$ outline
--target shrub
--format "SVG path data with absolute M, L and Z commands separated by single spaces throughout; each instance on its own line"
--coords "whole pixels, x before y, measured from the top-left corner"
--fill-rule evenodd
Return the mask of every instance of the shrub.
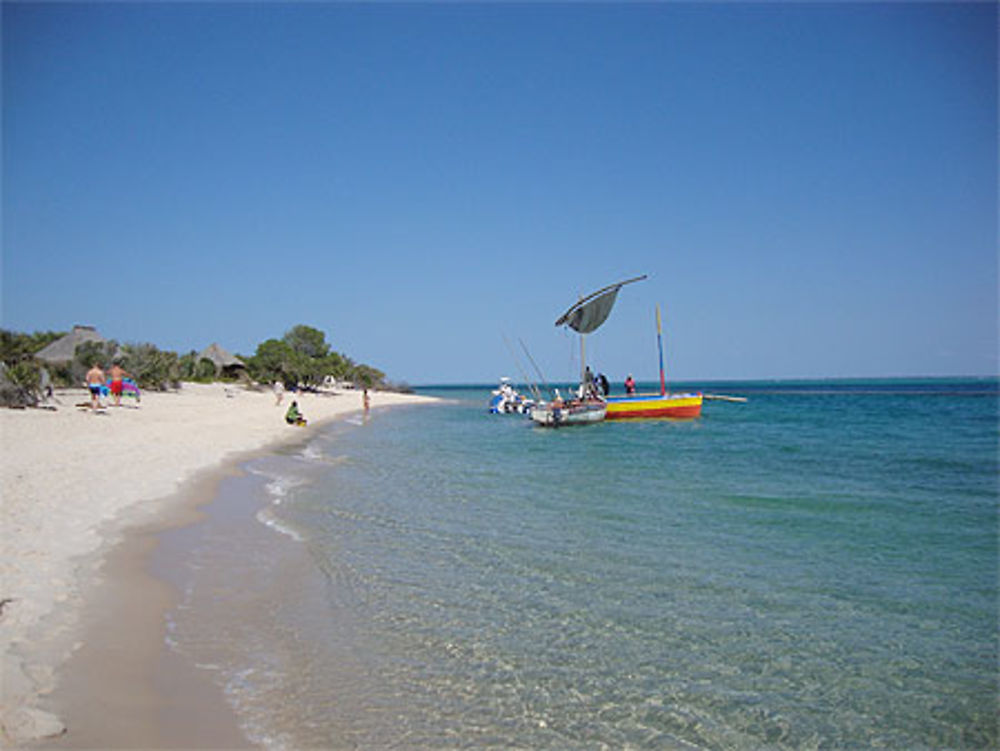
M 198 382 L 209 383 L 213 382 L 216 377 L 216 366 L 214 362 L 207 358 L 201 358 L 196 363 L 193 374 L 193 379 Z
M 177 383 L 179 374 L 178 359 L 176 353 L 161 350 L 149 343 L 125 345 L 122 349 L 122 367 L 131 374 L 141 388 L 155 390 L 165 390 Z

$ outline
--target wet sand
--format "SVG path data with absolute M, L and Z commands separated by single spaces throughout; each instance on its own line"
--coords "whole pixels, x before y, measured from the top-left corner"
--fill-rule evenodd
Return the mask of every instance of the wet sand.
M 40 704 L 60 718 L 67 728 L 63 734 L 31 743 L 31 749 L 126 749 L 143 748 L 172 749 L 240 749 L 253 747 L 238 727 L 235 716 L 219 690 L 205 673 L 166 646 L 166 613 L 177 604 L 180 595 L 151 569 L 150 560 L 159 543 L 158 536 L 166 530 L 198 522 L 197 507 L 210 501 L 226 472 L 208 473 L 178 493 L 171 517 L 125 531 L 122 541 L 101 558 L 102 578 L 84 591 L 85 604 L 77 631 L 81 645 L 58 670 L 56 688 Z
M 308 429 L 287 426 L 282 418 L 290 398 L 278 407 L 272 394 L 229 386 L 185 384 L 179 392 L 144 394 L 141 402 L 96 413 L 79 406 L 90 401 L 82 389 L 57 393 L 57 410 L 0 410 L 0 498 L 0 602 L 0 744 L 7 749 L 43 745 L 62 748 L 184 747 L 227 748 L 247 745 L 221 695 L 195 669 L 164 649 L 164 614 L 177 595 L 148 571 L 147 564 L 159 530 L 193 521 L 196 506 L 210 499 L 222 476 L 252 454 L 308 439 L 318 425 L 361 411 L 361 393 L 298 396 L 301 409 L 312 420 Z M 373 392 L 372 408 L 433 402 L 425 397 Z

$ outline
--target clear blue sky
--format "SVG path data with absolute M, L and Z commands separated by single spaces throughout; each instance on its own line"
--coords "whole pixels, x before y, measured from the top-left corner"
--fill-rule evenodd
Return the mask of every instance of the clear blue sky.
M 580 295 L 637 273 L 651 278 L 624 290 L 608 323 L 588 339 L 589 361 L 612 378 L 656 378 L 655 304 L 664 305 L 668 368 L 675 379 L 988 374 L 997 370 L 997 5 L 984 3 L 676 4 L 3 3 L 3 200 L 2 327 L 19 331 L 62 330 L 87 322 L 110 338 L 184 352 L 216 342 L 240 354 L 302 322 L 323 330 L 334 348 L 412 384 L 492 380 L 518 374 L 504 341 L 523 339 L 550 380 L 569 379 L 576 371 L 576 339 L 553 322 Z

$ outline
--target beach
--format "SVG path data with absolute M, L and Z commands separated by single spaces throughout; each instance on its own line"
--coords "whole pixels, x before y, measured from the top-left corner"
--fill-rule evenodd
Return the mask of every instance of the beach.
M 3 412 L 4 571 L 4 747 L 61 751 L 84 748 L 321 749 L 692 748 L 996 748 L 996 439 L 998 388 L 996 378 L 716 383 L 712 391 L 747 397 L 745 404 L 708 402 L 698 420 L 613 421 L 562 430 L 535 428 L 525 416 L 487 414 L 485 386 L 423 388 L 434 409 L 381 408 L 423 400 L 375 393 L 369 420 L 360 413 L 361 394 L 307 395 L 299 402 L 315 429 L 287 428 L 272 395 L 193 385 L 97 416 L 75 409 L 79 391 L 53 412 Z
M 129 398 L 95 413 L 89 409 L 89 395 L 81 389 L 56 392 L 56 409 L 0 410 L 0 437 L 4 456 L 0 473 L 0 528 L 0 583 L 0 653 L 2 657 L 2 700 L 0 722 L 4 747 L 17 746 L 42 738 L 63 736 L 72 747 L 73 730 L 45 702 L 62 679 L 59 668 L 87 646 L 82 638 L 86 594 L 115 599 L 116 587 L 143 585 L 137 600 L 131 598 L 134 626 L 156 636 L 156 616 L 169 602 L 169 592 L 134 566 L 154 542 L 148 533 L 164 518 L 190 519 L 193 504 L 212 493 L 213 477 L 244 456 L 290 442 L 306 440 L 318 427 L 362 409 L 362 392 L 287 394 L 279 406 L 270 390 L 253 391 L 232 385 L 184 384 L 179 390 L 161 393 L 145 392 L 138 403 Z M 371 408 L 429 402 L 426 397 L 372 391 Z M 310 423 L 306 429 L 285 424 L 283 413 L 294 397 Z M 146 579 L 124 582 L 114 577 L 125 568 Z M 148 534 L 131 540 L 126 531 L 144 525 Z M 118 690 L 136 678 L 118 670 Z M 111 553 L 128 558 L 127 565 L 108 563 Z M 220 697 L 208 697 L 196 704 L 223 704 Z M 149 640 L 133 654 L 150 649 Z

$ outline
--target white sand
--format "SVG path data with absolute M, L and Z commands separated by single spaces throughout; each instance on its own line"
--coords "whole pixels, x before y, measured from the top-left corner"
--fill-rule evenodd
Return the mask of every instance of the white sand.
M 55 668 L 68 658 L 74 645 L 70 641 L 85 579 L 94 576 L 94 559 L 114 541 L 114 537 L 138 512 L 162 513 L 167 501 L 195 473 L 221 465 L 226 459 L 282 442 L 301 440 L 315 425 L 361 409 L 361 392 L 342 392 L 336 396 L 308 394 L 296 398 L 311 427 L 304 430 L 284 424 L 283 415 L 292 395 L 286 394 L 280 408 L 271 392 L 256 392 L 220 385 L 185 384 L 179 392 L 144 394 L 139 404 L 125 397 L 121 408 L 110 407 L 102 414 L 75 406 L 90 400 L 83 389 L 56 393 L 61 404 L 56 411 L 0 409 L 0 599 L 4 601 L 0 623 L 0 747 L 63 732 L 59 718 L 38 708 L 39 698 L 53 689 Z M 372 408 L 434 401 L 419 396 L 371 392 Z

